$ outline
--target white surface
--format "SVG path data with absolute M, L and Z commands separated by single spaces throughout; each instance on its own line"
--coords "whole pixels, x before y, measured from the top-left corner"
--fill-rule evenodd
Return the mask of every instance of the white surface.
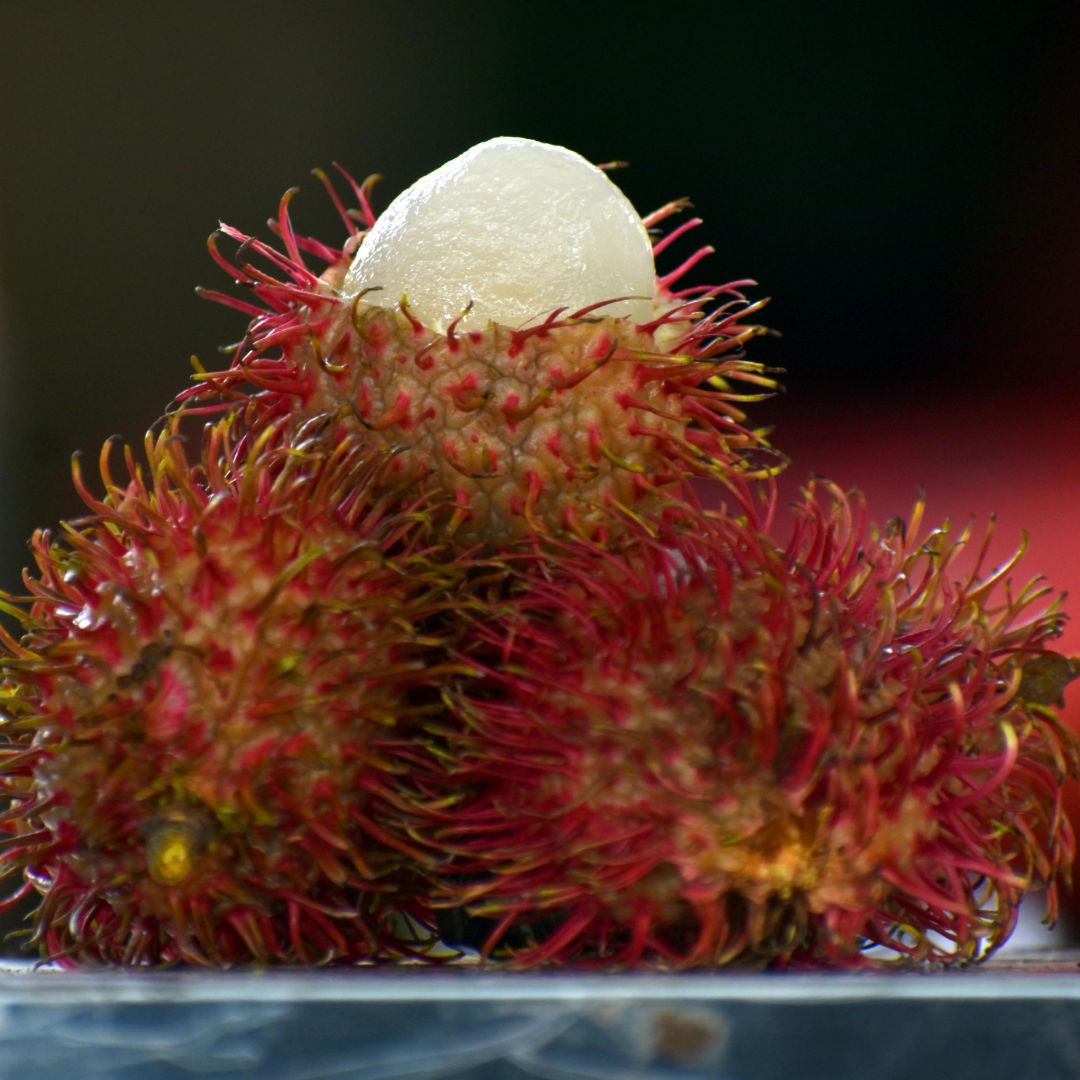
M 641 323 L 651 318 L 655 270 L 649 238 L 633 205 L 603 172 L 572 151 L 527 139 L 499 138 L 478 145 L 416 182 L 391 203 L 362 244 L 346 278 L 343 291 L 350 298 L 364 288 L 382 287 L 364 298 L 378 306 L 393 307 L 405 293 L 411 311 L 426 325 L 443 332 L 472 300 L 473 311 L 458 325 L 463 329 L 483 329 L 491 320 L 515 327 L 544 317 L 555 308 L 566 306 L 572 312 L 594 303 L 623 296 L 644 297 L 602 308 L 600 313 L 632 317 Z
M 1006 957 L 1019 954 L 1027 954 L 1034 950 L 1068 947 L 1071 943 L 1063 925 L 1059 923 L 1051 929 L 1042 922 L 1046 908 L 1045 893 L 1030 893 L 1025 897 L 1020 906 L 1016 926 L 1012 935 L 995 955 Z
M 911 1000 L 1080 999 L 1080 978 L 1075 974 L 1029 974 L 975 967 L 959 971 L 925 974 L 916 972 L 850 973 L 830 971 L 772 973 L 598 974 L 510 973 L 486 974 L 471 970 L 339 969 L 301 973 L 282 970 L 267 972 L 126 971 L 17 973 L 9 968 L 0 974 L 0 1004 L 47 1002 L 54 1005 L 258 1001 L 574 1001 L 639 1000 L 700 1000 L 820 1004 L 831 1001 L 907 999 Z

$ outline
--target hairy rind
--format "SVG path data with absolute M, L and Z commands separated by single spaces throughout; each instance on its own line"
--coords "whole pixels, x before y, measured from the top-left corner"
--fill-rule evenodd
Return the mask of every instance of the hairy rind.
M 405 732 L 426 713 L 420 698 L 440 670 L 438 638 L 462 571 L 430 544 L 431 497 L 387 482 L 389 462 L 327 416 L 299 426 L 282 420 L 252 436 L 232 417 L 206 429 L 201 463 L 189 465 L 180 437 L 181 417 L 173 417 L 161 435 L 147 441 L 148 471 L 128 460 L 130 481 L 118 486 L 102 453 L 105 498 L 98 499 L 75 477 L 93 516 L 66 528 L 60 542 L 38 532 L 32 542 L 39 575 L 25 580 L 31 597 L 4 601 L 27 629 L 21 642 L 4 636 L 4 738 L 0 785 L 15 801 L 5 820 L 4 870 L 23 873 L 43 895 L 34 935 L 45 957 L 70 961 L 309 964 L 399 957 L 424 951 L 425 906 L 419 897 L 417 868 L 428 858 L 398 836 L 370 793 L 371 778 L 396 766 L 375 748 L 386 731 Z
M 951 564 L 969 538 L 896 527 L 866 534 L 861 504 L 828 487 L 806 495 L 787 546 L 768 539 L 767 517 L 742 483 L 776 471 L 762 433 L 747 429 L 731 379 L 771 391 L 769 372 L 741 358 L 742 342 L 759 333 L 741 286 L 671 292 L 681 269 L 658 280 L 653 324 L 556 311 L 542 325 L 437 334 L 414 319 L 405 299 L 390 311 L 340 299 L 339 284 L 372 216 L 364 185 L 343 251 L 294 234 L 284 198 L 277 224 L 285 254 L 226 228 L 242 245 L 234 266 L 210 251 L 258 303 L 218 297 L 254 317 L 228 371 L 198 374 L 188 412 L 242 411 L 210 429 L 200 465 L 188 465 L 177 419 L 147 448 L 150 470 L 116 486 L 103 459 L 104 499 L 83 492 L 94 516 L 67 527 L 61 544 L 37 534 L 32 598 L 1 601 L 28 633 L 5 648 L 0 789 L 9 799 L 0 867 L 44 893 L 35 933 L 44 955 L 66 962 L 313 963 L 433 956 L 433 901 L 493 919 L 485 944 L 518 964 L 880 963 L 978 960 L 1008 936 L 1022 892 L 1046 884 L 1051 912 L 1074 843 L 1061 809 L 1061 779 L 1076 767 L 1074 741 L 1050 709 L 1075 666 L 1047 650 L 1062 618 L 1037 587 L 1012 594 L 1005 571 L 954 583 Z M 686 476 L 720 477 L 732 493 L 730 512 L 711 516 L 679 498 Z M 199 709 L 168 709 L 176 690 L 198 691 Z M 267 661 L 259 670 L 235 661 L 244 648 Z M 319 277 L 305 267 L 303 252 L 329 264 Z M 453 554 L 484 546 L 488 562 Z
M 655 317 L 648 325 L 603 316 L 601 304 L 574 313 L 560 308 L 538 323 L 518 328 L 490 324 L 485 330 L 436 332 L 417 321 L 404 298 L 391 310 L 339 294 L 342 281 L 364 234 L 357 231 L 341 251 L 294 235 L 285 200 L 276 227 L 284 242 L 285 255 L 227 226 L 222 231 L 242 244 L 235 266 L 224 259 L 212 237 L 211 254 L 267 308 L 214 293 L 205 294 L 255 316 L 226 371 L 203 373 L 185 400 L 249 399 L 268 417 L 339 410 L 372 444 L 394 448 L 399 465 L 424 469 L 456 504 L 443 533 L 460 546 L 481 544 L 492 552 L 535 531 L 591 534 L 610 519 L 611 504 L 649 513 L 662 503 L 662 492 L 688 475 L 765 475 L 779 468 L 783 459 L 769 451 L 764 432 L 748 429 L 740 404 L 769 394 L 777 385 L 763 366 L 743 359 L 742 344 L 765 329 L 742 321 L 761 309 L 740 291 L 748 282 L 671 291 L 683 267 L 656 282 Z M 303 251 L 331 263 L 319 277 L 305 266 Z M 645 220 L 652 225 L 683 207 L 675 202 Z M 272 274 L 253 266 L 254 253 L 271 266 Z
M 1073 838 L 1061 807 L 1061 784 L 1076 768 L 1075 738 L 1047 708 L 1016 697 L 1024 663 L 1044 655 L 1063 618 L 1038 583 L 1014 593 L 1006 581 L 1012 565 L 952 581 L 953 563 L 971 534 L 919 533 L 920 505 L 910 530 L 865 531 L 861 501 L 827 486 L 810 491 L 796 511 L 794 538 L 782 547 L 763 534 L 751 499 L 739 517 L 670 506 L 665 519 L 628 527 L 619 544 L 555 543 L 517 561 L 516 595 L 489 624 L 477 626 L 470 660 L 485 672 L 447 694 L 457 725 L 446 725 L 450 779 L 431 777 L 410 802 L 429 808 L 423 830 L 432 846 L 455 856 L 444 868 L 436 901 L 490 919 L 486 946 L 521 966 L 543 963 L 715 966 L 731 963 L 960 963 L 981 958 L 1008 937 L 1022 893 L 1046 886 L 1054 915 L 1057 877 L 1072 860 Z M 498 946 L 505 929 L 545 921 L 555 927 L 528 945 Z M 446 812 L 435 797 L 448 781 L 466 793 Z

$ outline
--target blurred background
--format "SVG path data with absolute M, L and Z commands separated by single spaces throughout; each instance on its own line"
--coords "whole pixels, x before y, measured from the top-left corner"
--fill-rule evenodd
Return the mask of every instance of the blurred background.
M 598 162 L 630 161 L 614 178 L 643 213 L 684 194 L 707 223 L 696 233 L 718 250 L 694 272 L 696 282 L 755 277 L 772 300 L 765 319 L 783 335 L 753 343 L 753 356 L 786 369 L 787 394 L 755 410 L 753 418 L 776 426 L 775 443 L 793 459 L 783 490 L 793 496 L 812 470 L 865 489 L 875 520 L 908 513 L 920 483 L 928 488 L 930 520 L 998 514 L 997 554 L 1006 555 L 1030 531 L 1027 571 L 1080 594 L 1080 28 L 1080 4 L 1020 0 L 858 3 L 835 0 L 712 1 L 690 7 L 655 3 L 368 3 L 363 0 L 98 3 L 0 2 L 0 588 L 17 589 L 31 529 L 81 512 L 69 480 L 69 454 L 80 448 L 93 460 L 103 440 L 116 432 L 135 442 L 188 380 L 192 353 L 219 367 L 217 348 L 242 336 L 244 317 L 196 298 L 193 286 L 228 287 L 204 248 L 219 219 L 261 236 L 283 190 L 300 184 L 292 215 L 301 231 L 338 241 L 341 225 L 310 169 L 337 161 L 359 177 L 378 171 L 377 210 L 412 181 L 481 140 L 507 133 L 563 144 Z M 693 235 L 662 258 L 669 269 L 695 248 Z M 1061 648 L 1080 653 L 1080 621 Z M 1068 715 L 1080 723 L 1080 692 L 1073 690 Z

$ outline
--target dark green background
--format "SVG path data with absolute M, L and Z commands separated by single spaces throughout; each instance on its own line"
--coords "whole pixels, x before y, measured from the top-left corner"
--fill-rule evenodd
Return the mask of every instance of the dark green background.
M 299 227 L 336 240 L 340 227 L 309 168 L 337 160 L 359 175 L 384 173 L 376 204 L 482 138 L 511 133 L 568 145 L 595 161 L 630 160 L 617 179 L 643 213 L 675 196 L 690 195 L 707 224 L 698 233 L 718 248 L 696 280 L 753 276 L 774 299 L 767 318 L 785 337 L 760 344 L 757 355 L 789 368 L 789 397 L 773 409 L 780 424 L 805 422 L 822 396 L 852 395 L 854 407 L 872 406 L 875 396 L 1005 393 L 1015 379 L 1057 382 L 1073 374 L 1080 338 L 1080 5 L 1028 2 L 846 3 L 822 0 L 695 4 L 392 2 L 64 3 L 0 3 L 0 283 L 5 299 L 0 581 L 13 584 L 30 528 L 80 511 L 67 478 L 69 453 L 79 447 L 91 455 L 114 432 L 136 441 L 187 379 L 191 352 L 217 364 L 216 346 L 239 338 L 243 318 L 195 299 L 193 285 L 226 286 L 202 245 L 219 217 L 246 230 L 260 230 L 287 186 L 303 186 L 293 210 Z

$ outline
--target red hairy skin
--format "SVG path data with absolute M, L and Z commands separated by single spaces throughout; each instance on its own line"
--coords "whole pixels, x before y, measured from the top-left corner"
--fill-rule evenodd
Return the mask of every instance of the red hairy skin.
M 96 498 L 75 478 L 93 516 L 65 527 L 62 541 L 39 532 L 32 541 L 39 576 L 25 578 L 30 598 L 7 598 L 3 607 L 26 627 L 21 642 L 4 635 L 3 747 L 0 751 L 0 788 L 10 800 L 0 865 L 7 875 L 23 871 L 27 884 L 10 901 L 34 888 L 43 894 L 34 937 L 45 957 L 64 961 L 312 964 L 403 957 L 425 946 L 402 941 L 402 924 L 431 922 L 417 890 L 417 870 L 428 858 L 404 837 L 370 793 L 381 772 L 401 767 L 372 749 L 379 736 L 416 726 L 427 710 L 421 691 L 447 674 L 432 626 L 445 624 L 461 569 L 438 557 L 427 538 L 432 505 L 415 487 L 406 499 L 387 484 L 387 454 L 372 451 L 330 418 L 265 427 L 254 439 L 231 417 L 205 431 L 201 465 L 187 464 L 175 416 L 157 439 L 147 438 L 148 473 L 128 459 L 129 483 L 117 486 L 102 452 L 103 499 Z
M 226 260 L 211 237 L 211 254 L 256 302 L 203 292 L 254 317 L 227 371 L 203 374 L 186 399 L 235 401 L 249 394 L 266 416 L 338 412 L 374 445 L 396 447 L 399 466 L 428 472 L 457 507 L 445 526 L 460 546 L 480 544 L 492 551 L 533 531 L 593 533 L 610 502 L 643 512 L 658 504 L 658 492 L 689 475 L 764 475 L 779 467 L 779 457 L 752 453 L 767 449 L 763 432 L 747 429 L 739 404 L 766 396 L 777 386 L 765 367 L 743 359 L 742 344 L 765 329 L 741 321 L 759 310 L 765 301 L 750 303 L 740 290 L 748 281 L 671 291 L 678 278 L 712 248 L 704 249 L 656 283 L 655 319 L 647 325 L 601 316 L 602 303 L 576 312 L 557 309 L 541 323 L 518 329 L 492 324 L 484 331 L 438 333 L 416 320 L 403 297 L 396 307 L 371 306 L 370 297 L 343 299 L 338 290 L 364 234 L 353 218 L 374 224 L 366 187 L 356 189 L 363 211 L 341 212 L 352 234 L 341 251 L 293 233 L 285 196 L 275 228 L 283 240 L 284 254 L 227 226 L 221 232 L 240 243 L 234 263 Z M 652 226 L 687 205 L 672 203 L 644 220 Z M 698 222 L 696 218 L 655 244 L 657 251 Z M 304 253 L 329 264 L 320 276 L 307 267 Z M 735 393 L 730 380 L 751 384 L 752 393 Z M 271 272 L 253 265 L 256 254 Z
M 516 586 L 489 620 L 476 625 L 470 660 L 481 672 L 446 695 L 455 723 L 446 723 L 450 780 L 461 794 L 450 808 L 441 800 L 448 778 L 414 773 L 413 807 L 428 805 L 421 830 L 433 848 L 454 855 L 439 877 L 436 901 L 495 921 L 484 948 L 525 967 L 541 964 L 699 966 L 822 963 L 849 965 L 974 961 L 1007 939 L 1023 892 L 1046 886 L 1053 918 L 1057 876 L 1073 858 L 1073 839 L 1061 805 L 1061 784 L 1076 768 L 1075 739 L 1048 706 L 1063 684 L 1046 644 L 1059 633 L 1062 616 L 1037 582 L 1015 593 L 1007 579 L 1015 563 L 952 581 L 952 565 L 971 533 L 951 538 L 946 527 L 919 537 L 920 504 L 910 529 L 895 521 L 882 533 L 865 530 L 862 502 L 828 486 L 812 488 L 795 511 L 794 537 L 783 547 L 769 539 L 749 497 L 724 516 L 672 504 L 663 519 L 631 525 L 618 544 L 548 543 L 513 561 Z M 547 937 L 498 946 L 506 928 L 547 924 Z
M 368 183 L 353 187 L 360 210 L 347 211 L 326 176 L 317 172 L 350 232 L 340 250 L 294 232 L 285 195 L 273 227 L 283 252 L 224 225 L 209 251 L 248 297 L 206 293 L 251 318 L 226 371 L 203 371 L 146 445 L 145 469 L 126 451 L 127 479 L 116 483 L 103 450 L 99 498 L 74 474 L 89 517 L 34 536 L 25 596 L 0 595 L 0 612 L 23 628 L 17 638 L 0 626 L 0 877 L 21 880 L 0 910 L 41 893 L 30 943 L 58 964 L 312 965 L 454 960 L 459 943 L 513 966 L 660 967 L 961 964 L 982 959 L 1009 937 L 1023 893 L 1046 888 L 1050 920 L 1075 847 L 1062 807 L 1062 783 L 1077 772 L 1077 742 L 1052 709 L 1080 663 L 1050 650 L 1065 618 L 1047 587 L 1010 581 L 1019 556 L 987 570 L 988 533 L 968 574 L 958 570 L 972 532 L 922 531 L 922 502 L 910 526 L 867 527 L 861 497 L 815 481 L 795 507 L 790 540 L 774 539 L 776 454 L 741 409 L 775 390 L 774 372 L 744 358 L 743 344 L 763 332 L 742 280 L 719 287 L 675 288 L 706 247 L 657 280 L 650 323 L 560 308 L 533 325 L 438 332 L 417 320 L 404 296 L 384 307 L 342 293 L 346 273 L 374 220 Z M 722 482 L 730 503 L 721 513 L 702 511 L 690 481 Z M 209 415 L 198 456 L 185 452 L 182 426 Z M 695 218 L 654 242 L 656 255 L 700 222 Z M 678 201 L 644 219 L 651 228 L 688 205 Z M 229 262 L 217 249 L 222 234 L 240 245 Z

